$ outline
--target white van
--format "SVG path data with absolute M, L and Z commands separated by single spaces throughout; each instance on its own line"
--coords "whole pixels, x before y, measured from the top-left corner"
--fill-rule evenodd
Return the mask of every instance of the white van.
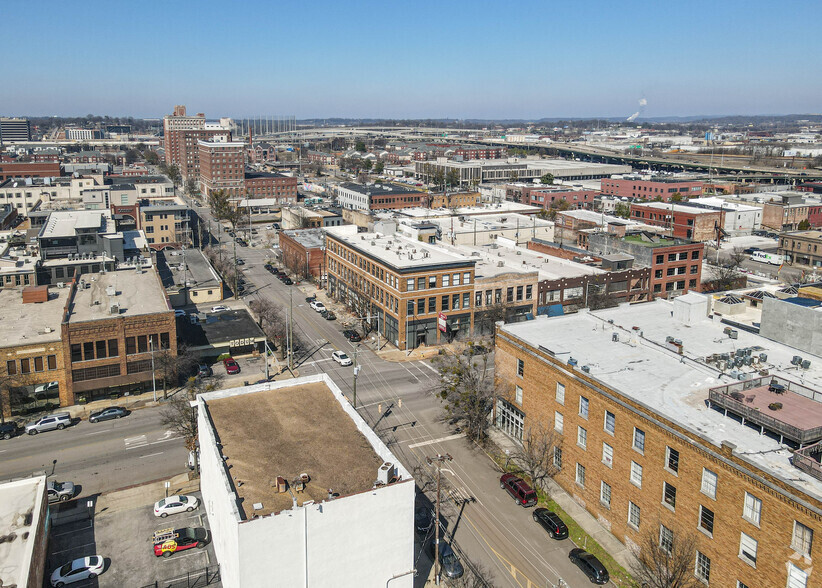
M 769 253 L 762 251 L 755 251 L 751 256 L 751 260 L 763 263 L 766 263 L 774 265 L 782 265 L 784 261 L 783 256 L 777 254 Z

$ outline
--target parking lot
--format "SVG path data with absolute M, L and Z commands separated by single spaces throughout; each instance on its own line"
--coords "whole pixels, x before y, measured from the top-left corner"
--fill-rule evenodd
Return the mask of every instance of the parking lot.
M 107 512 L 98 512 L 89 520 L 57 526 L 52 529 L 46 570 L 47 576 L 56 568 L 74 559 L 97 554 L 105 558 L 106 569 L 98 578 L 79 582 L 72 585 L 80 588 L 87 587 L 113 588 L 154 586 L 155 580 L 161 586 L 176 585 L 175 580 L 182 579 L 182 586 L 187 586 L 185 580 L 189 573 L 202 571 L 207 567 L 215 569 L 217 562 L 210 539 L 204 548 L 193 548 L 174 553 L 169 557 L 158 557 L 154 555 L 152 538 L 155 531 L 171 528 L 194 527 L 210 528 L 203 507 L 189 513 L 181 513 L 162 518 L 153 515 L 153 502 L 164 497 L 160 496 L 146 496 L 143 505 L 132 508 Z M 207 585 L 203 580 L 197 586 Z M 199 492 L 193 492 L 194 496 L 200 497 Z M 209 585 L 219 586 L 219 582 Z

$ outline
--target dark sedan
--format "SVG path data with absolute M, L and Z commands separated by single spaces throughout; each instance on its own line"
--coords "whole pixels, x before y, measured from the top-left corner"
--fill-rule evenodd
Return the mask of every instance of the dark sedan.
M 343 331 L 343 335 L 351 342 L 357 342 L 361 341 L 361 336 L 354 330 L 348 329 Z
M 129 411 L 123 407 L 116 406 L 112 406 L 91 413 L 89 417 L 89 422 L 93 423 L 113 419 L 119 419 L 128 415 Z
M 592 583 L 602 585 L 609 583 L 609 576 L 608 572 L 602 563 L 595 556 L 580 548 L 576 548 L 570 551 L 569 556 L 570 561 L 578 566 L 583 573 L 587 576 Z
M 538 523 L 555 539 L 561 540 L 568 538 L 568 528 L 557 514 L 544 508 L 537 508 L 533 514 L 533 520 Z
M 0 438 L 7 440 L 14 436 L 18 435 L 22 432 L 20 427 L 17 423 L 12 421 L 0 424 Z

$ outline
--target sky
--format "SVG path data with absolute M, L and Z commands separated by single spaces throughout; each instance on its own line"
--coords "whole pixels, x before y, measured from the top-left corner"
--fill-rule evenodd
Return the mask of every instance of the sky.
M 737 0 L 633 1 L 413 1 L 210 1 L 73 2 L 2 0 L 0 14 L 4 30 L 18 32 L 7 37 L 0 66 L 0 116 L 83 116 L 87 114 L 154 118 L 171 113 L 174 104 L 186 104 L 189 113 L 204 112 L 208 118 L 290 114 L 302 118 L 366 118 L 537 119 L 545 117 L 629 117 L 644 98 L 643 117 L 822 113 L 822 40 L 815 28 L 822 15 L 822 2 Z

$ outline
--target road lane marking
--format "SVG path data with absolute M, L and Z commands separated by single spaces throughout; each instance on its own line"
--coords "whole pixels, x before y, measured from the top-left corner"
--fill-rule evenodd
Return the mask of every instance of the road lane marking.
M 107 430 L 101 430 L 88 433 L 87 433 L 83 436 L 87 436 L 94 435 L 111 431 L 111 429 Z
M 436 439 L 408 445 L 408 448 L 411 449 L 418 447 L 426 446 L 438 443 L 457 439 L 465 437 L 465 433 L 460 433 Z
M 162 443 L 175 440 L 182 439 L 182 437 L 177 436 L 179 437 L 175 437 L 163 439 L 156 441 L 151 442 L 146 445 L 148 445 Z
M 165 452 L 157 452 L 159 453 L 148 454 L 150 455 L 139 456 L 140 459 L 151 457 L 154 456 L 161 455 Z
M 145 434 L 138 436 L 124 439 L 126 450 L 137 448 L 144 446 L 148 444 L 147 439 Z
M 418 362 L 419 365 L 422 365 L 426 367 L 432 371 L 433 371 L 438 377 L 441 373 L 428 363 L 429 362 L 421 361 L 423 362 Z

